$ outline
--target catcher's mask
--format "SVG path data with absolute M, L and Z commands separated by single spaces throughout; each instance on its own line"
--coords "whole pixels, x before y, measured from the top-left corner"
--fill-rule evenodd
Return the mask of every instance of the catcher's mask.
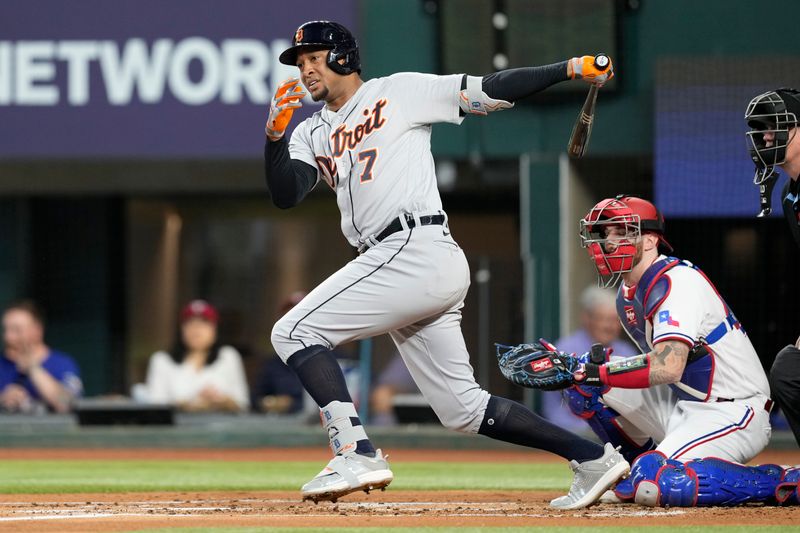
M 598 272 L 598 284 L 602 287 L 609 287 L 615 285 L 624 273 L 629 272 L 634 268 L 639 240 L 643 233 L 654 233 L 658 235 L 660 243 L 671 252 L 672 248 L 664 237 L 664 217 L 652 203 L 637 197 L 620 195 L 614 198 L 605 199 L 594 206 L 580 222 L 581 246 L 586 249 Z
M 302 48 L 325 48 L 330 49 L 327 60 L 328 68 L 341 75 L 346 75 L 356 72 L 361 72 L 358 44 L 351 32 L 344 26 L 335 22 L 327 21 L 312 21 L 302 24 L 296 31 L 292 40 L 292 46 L 280 54 L 279 61 L 284 64 L 295 66 L 297 62 L 297 55 Z M 344 59 L 344 63 L 339 63 L 339 59 Z
M 745 119 L 751 130 L 746 133 L 748 141 L 750 156 L 756 167 L 753 183 L 759 187 L 761 198 L 761 211 L 758 216 L 766 216 L 771 212 L 770 197 L 777 175 L 774 167 L 785 163 L 787 148 L 797 132 L 793 130 L 797 125 L 800 114 L 800 92 L 790 88 L 781 88 L 774 91 L 769 91 L 755 97 L 749 102 L 745 114 Z M 764 136 L 770 132 L 773 137 L 768 147 Z

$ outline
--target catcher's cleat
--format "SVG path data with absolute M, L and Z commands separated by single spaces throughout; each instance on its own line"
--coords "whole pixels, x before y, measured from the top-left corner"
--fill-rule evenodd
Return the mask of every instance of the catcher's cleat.
M 604 445 L 604 453 L 600 458 L 579 463 L 575 461 L 570 461 L 570 467 L 574 472 L 573 481 L 568 494 L 550 501 L 550 506 L 562 510 L 568 510 L 584 508 L 594 503 L 613 485 L 621 478 L 627 475 L 630 471 L 630 466 L 621 454 L 609 442 Z
M 606 490 L 601 496 L 598 501 L 598 503 L 605 504 L 622 504 L 627 503 L 618 497 L 613 490 Z
M 380 449 L 378 449 L 374 458 L 350 452 L 335 456 L 319 474 L 303 486 L 301 490 L 304 501 L 309 500 L 316 502 L 326 500 L 335 502 L 338 498 L 351 493 L 362 490 L 368 493 L 374 489 L 383 489 L 391 483 L 393 475 Z

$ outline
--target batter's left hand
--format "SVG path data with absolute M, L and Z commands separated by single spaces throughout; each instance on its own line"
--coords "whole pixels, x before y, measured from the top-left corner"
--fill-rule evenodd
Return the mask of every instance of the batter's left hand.
M 278 88 L 271 102 L 270 111 L 265 130 L 267 137 L 273 142 L 278 140 L 283 136 L 288 125 L 295 110 L 303 105 L 300 101 L 306 94 L 297 78 L 290 78 L 282 83 Z
M 614 76 L 613 65 L 610 57 L 608 57 L 608 66 L 602 70 L 595 65 L 595 56 L 589 55 L 571 58 L 568 62 L 567 72 L 570 79 L 582 79 L 588 83 L 595 84 L 601 86 Z

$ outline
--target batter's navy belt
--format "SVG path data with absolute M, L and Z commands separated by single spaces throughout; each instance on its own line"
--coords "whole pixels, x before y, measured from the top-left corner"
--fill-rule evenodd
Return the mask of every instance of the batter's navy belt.
M 395 219 L 379 233 L 373 237 L 371 237 L 364 243 L 358 247 L 358 252 L 363 253 L 371 247 L 376 245 L 387 237 L 404 229 L 404 227 L 400 217 L 405 217 L 406 228 L 410 229 L 417 226 L 416 220 L 413 215 L 408 213 L 399 216 Z M 441 225 L 445 223 L 446 219 L 445 215 L 440 214 L 434 215 L 424 215 L 418 217 L 420 226 L 437 225 Z

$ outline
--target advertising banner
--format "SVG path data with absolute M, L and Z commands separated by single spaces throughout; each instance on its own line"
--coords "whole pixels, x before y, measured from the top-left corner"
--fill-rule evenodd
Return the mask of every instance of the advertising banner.
M 82 159 L 87 158 L 259 158 L 263 147 L 263 129 L 275 84 L 298 73 L 296 68 L 278 63 L 278 56 L 288 46 L 297 26 L 308 20 L 335 20 L 350 28 L 357 37 L 355 0 L 284 2 L 256 0 L 29 0 L 0 2 L 0 157 L 17 159 L 44 158 Z M 309 100 L 295 116 L 294 125 L 320 108 Z

